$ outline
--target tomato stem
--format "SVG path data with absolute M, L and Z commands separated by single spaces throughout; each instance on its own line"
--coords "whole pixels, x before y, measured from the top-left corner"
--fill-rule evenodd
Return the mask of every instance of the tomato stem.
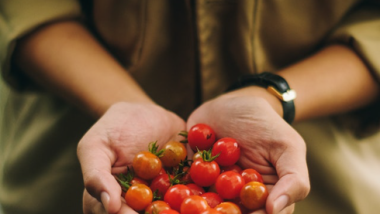
M 207 162 L 210 162 L 215 160 L 220 154 L 221 153 L 219 153 L 214 156 L 213 157 L 211 153 L 212 149 L 211 147 L 209 150 L 205 150 L 201 151 L 197 148 L 198 153 L 199 152 L 201 152 L 202 156 L 202 159 Z
M 158 157 L 162 157 L 165 150 L 166 149 L 162 149 L 157 152 L 159 146 L 157 145 L 157 141 L 153 141 L 155 142 L 151 142 L 149 145 L 149 152 L 150 152 Z
M 124 174 L 120 173 L 116 178 L 116 179 L 120 184 L 122 188 L 122 190 L 125 192 L 129 190 L 127 189 L 129 189 L 131 185 L 130 186 L 130 181 L 124 180 L 126 177 Z
M 179 141 L 182 143 L 188 143 L 187 136 L 188 138 L 188 132 L 184 130 L 184 131 L 179 132 L 178 136 L 179 135 L 182 136 L 186 139 Z
M 158 189 L 154 191 L 153 194 L 153 200 L 151 201 L 161 200 L 161 197 L 159 193 L 159 190 Z

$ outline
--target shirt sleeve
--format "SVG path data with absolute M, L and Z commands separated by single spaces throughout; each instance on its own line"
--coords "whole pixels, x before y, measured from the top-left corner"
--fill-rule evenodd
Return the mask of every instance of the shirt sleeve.
M 328 38 L 328 43 L 343 43 L 350 47 L 358 54 L 369 69 L 376 81 L 380 84 L 380 5 L 379 1 L 368 1 L 359 5 L 346 16 Z M 366 137 L 378 132 L 380 124 L 380 97 L 373 104 L 364 108 L 350 113 L 348 117 L 344 116 L 337 118 L 340 123 L 352 129 L 357 137 Z
M 76 0 L 36 0 L 32 1 L 26 0 L 2 0 L 0 3 L 0 70 L 3 78 L 12 88 L 19 89 L 27 88 L 27 85 L 31 82 L 25 81 L 25 77 L 23 77 L 11 64 L 11 56 L 18 39 L 42 25 L 51 22 L 65 19 L 78 18 L 81 16 L 81 8 L 79 2 Z
M 328 42 L 335 43 L 339 42 L 344 43 L 352 48 L 362 59 L 366 63 L 368 67 L 374 75 L 378 82 L 380 82 L 380 12 L 380 3 L 366 3 L 359 6 L 345 17 L 345 18 L 337 28 L 333 31 L 331 35 L 328 39 Z

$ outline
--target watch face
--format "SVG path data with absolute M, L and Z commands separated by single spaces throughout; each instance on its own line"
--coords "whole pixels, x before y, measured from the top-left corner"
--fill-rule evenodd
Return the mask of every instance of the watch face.
M 268 92 L 269 92 L 274 95 L 279 99 L 285 102 L 288 102 L 294 100 L 296 97 L 296 92 L 294 90 L 290 89 L 283 93 L 280 93 L 275 87 L 271 86 L 270 86 L 268 87 L 267 88 Z

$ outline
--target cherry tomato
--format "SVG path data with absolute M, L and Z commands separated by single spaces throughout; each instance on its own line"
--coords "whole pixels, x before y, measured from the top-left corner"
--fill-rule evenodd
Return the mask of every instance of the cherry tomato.
M 215 183 L 213 184 L 209 187 L 208 188 L 208 192 L 212 192 L 217 193 L 215 185 Z
M 241 202 L 240 197 L 237 197 L 237 198 L 230 200 L 228 200 L 228 201 L 233 203 L 239 207 L 242 214 L 246 214 L 250 213 L 250 209 L 249 211 L 245 206 L 243 206 Z
M 140 178 L 136 177 L 132 169 L 128 167 L 128 171 L 125 173 L 127 174 L 121 173 L 118 175 L 117 176 L 115 175 L 116 180 L 118 181 L 122 188 L 122 196 L 125 197 L 125 193 L 129 188 L 131 186 L 135 184 L 144 184 L 148 186 L 148 182 Z
M 220 173 L 220 169 L 218 164 L 214 161 L 209 161 L 198 158 L 192 164 L 190 168 L 190 176 L 193 182 L 198 185 L 204 187 L 210 186 L 215 183 L 216 180 Z
M 237 197 L 239 197 L 240 192 L 245 183 L 244 179 L 242 177 L 239 173 L 232 171 L 227 171 L 220 174 L 217 179 L 215 185 L 217 192 L 223 199 L 233 199 Z
M 238 173 L 241 173 L 242 169 L 241 167 L 235 164 L 234 165 L 228 166 L 221 166 L 220 169 L 221 167 L 221 172 L 230 171 L 234 171 Z
M 166 167 L 173 167 L 179 165 L 179 163 L 185 159 L 187 155 L 187 151 L 183 143 L 175 141 L 169 141 L 164 145 L 162 149 L 164 150 L 162 157 L 160 157 L 161 160 L 163 165 Z
M 268 191 L 266 187 L 263 183 L 255 181 L 253 181 L 244 185 L 240 193 L 240 198 L 241 202 L 247 209 L 252 210 L 256 210 L 261 208 L 265 206 L 266 200 L 268 196 Z
M 215 209 L 211 208 L 207 209 L 207 210 L 200 213 L 201 214 L 224 214 L 219 211 Z
M 213 192 L 207 192 L 200 195 L 200 196 L 204 198 L 207 202 L 210 207 L 212 208 L 216 207 L 216 206 L 224 201 L 217 193 Z
M 187 184 L 185 185 L 190 188 L 190 189 L 194 195 L 201 195 L 205 193 L 205 190 L 201 187 L 199 185 L 192 183 Z
M 198 151 L 196 152 L 195 152 L 192 159 L 193 161 L 199 158 L 202 158 L 202 151 Z
M 192 183 L 194 182 L 191 179 L 189 171 L 190 171 L 190 167 L 188 166 L 184 166 L 182 170 L 182 174 L 183 173 L 179 178 L 179 179 L 181 182 L 182 183 L 187 183 L 185 184 Z
M 241 174 L 243 178 L 245 181 L 245 183 L 248 183 L 252 181 L 257 181 L 263 183 L 263 179 L 261 174 L 255 170 L 253 169 L 246 169 L 242 171 L 241 170 Z
M 145 210 L 146 207 L 152 202 L 153 198 L 153 194 L 150 188 L 144 184 L 135 184 L 137 185 L 132 185 L 128 190 L 125 195 L 125 199 L 128 206 L 129 206 L 136 211 L 140 211 Z
M 193 214 L 200 213 L 209 209 L 209 207 L 206 200 L 200 196 L 198 195 L 192 195 L 184 199 L 181 205 L 180 212 L 182 214 Z
M 216 139 L 216 137 L 215 133 L 211 127 L 205 124 L 200 123 L 191 127 L 187 135 L 187 140 L 189 145 L 193 151 L 202 150 L 207 150 L 211 148 L 214 143 Z
M 163 174 L 158 176 L 153 179 L 150 185 L 152 192 L 156 192 L 157 190 L 157 196 L 162 198 L 171 185 L 171 180 L 170 182 L 169 175 L 167 174 Z M 170 174 L 170 178 L 172 179 L 175 177 L 171 175 Z
M 154 201 L 149 205 L 148 206 L 145 210 L 144 214 L 156 214 L 164 210 L 170 210 L 170 206 L 165 202 L 161 200 L 156 200 L 158 201 Z
M 241 210 L 240 210 L 239 206 L 234 203 L 230 202 L 223 202 L 221 203 L 214 208 L 219 211 L 223 214 L 242 214 Z
M 229 166 L 233 165 L 239 160 L 240 156 L 240 147 L 235 139 L 228 137 L 224 137 L 226 138 L 222 138 L 215 142 L 212 149 L 211 155 L 213 156 L 220 155 L 214 160 L 221 166 Z
M 162 168 L 162 164 L 160 159 L 154 154 L 148 151 L 144 151 L 137 153 L 133 160 L 132 165 L 133 169 L 137 176 L 141 178 L 146 180 L 150 180 L 157 176 L 160 172 Z
M 131 185 L 138 184 L 144 184 L 148 186 L 149 185 L 148 182 L 139 178 L 136 177 L 132 179 L 130 183 Z
M 164 167 L 163 166 L 157 176 L 164 174 L 168 174 L 167 173 Z
M 178 214 L 180 213 L 175 210 L 171 209 L 167 210 L 164 210 L 158 213 L 161 214 Z
M 164 197 L 164 201 L 168 203 L 171 208 L 177 211 L 180 211 L 180 208 L 182 203 L 184 199 L 193 194 L 190 189 L 190 188 L 182 184 L 176 184 L 178 185 L 171 186 L 167 191 Z

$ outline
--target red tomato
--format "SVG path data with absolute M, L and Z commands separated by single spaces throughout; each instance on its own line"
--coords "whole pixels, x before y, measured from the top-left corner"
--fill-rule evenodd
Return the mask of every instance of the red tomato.
M 218 194 L 224 199 L 233 199 L 237 197 L 239 197 L 240 192 L 243 187 L 245 183 L 244 179 L 243 178 L 239 173 L 232 171 L 228 171 L 219 175 L 216 181 L 215 186 Z
M 214 143 L 216 139 L 216 137 L 215 133 L 211 127 L 205 124 L 200 123 L 191 127 L 187 135 L 187 140 L 189 145 L 193 151 L 202 150 L 207 150 L 211 148 Z
M 223 166 L 219 168 L 221 168 L 221 172 L 230 171 L 234 171 L 238 173 L 241 173 L 242 169 L 241 167 L 235 164 L 234 165 L 228 166 Z
M 201 195 L 205 193 L 205 190 L 201 187 L 199 185 L 192 183 L 187 184 L 185 185 L 190 188 L 190 189 L 194 195 Z
M 163 165 L 166 167 L 172 167 L 176 166 L 187 157 L 187 151 L 183 143 L 175 141 L 169 141 L 164 145 L 162 149 L 164 150 L 162 157 L 160 157 L 161 160 Z
M 252 210 L 256 210 L 264 207 L 269 193 L 266 187 L 263 183 L 255 181 L 253 181 L 244 185 L 244 186 L 241 190 L 240 194 L 240 198 L 241 202 L 247 209 Z
M 209 187 L 208 188 L 208 192 L 212 192 L 217 193 L 215 185 L 215 183 L 213 184 Z
M 137 154 L 134 158 L 132 164 L 133 169 L 137 176 L 145 180 L 149 180 L 152 179 L 157 176 L 160 172 L 162 168 L 162 164 L 160 159 L 155 155 L 148 151 L 144 151 L 137 153 Z
M 240 156 L 240 147 L 235 139 L 227 137 L 223 138 L 222 138 L 215 142 L 212 149 L 211 155 L 213 156 L 220 155 L 214 160 L 221 166 L 229 166 L 233 165 L 239 160 Z
M 171 208 L 177 211 L 180 211 L 180 208 L 182 203 L 184 199 L 193 194 L 190 189 L 186 186 L 182 184 L 176 184 L 178 185 L 171 186 L 167 191 L 164 197 L 164 201 L 168 203 Z
M 231 202 L 222 202 L 222 203 L 216 206 L 215 209 L 219 211 L 223 214 L 242 214 L 241 210 L 240 210 L 239 206 Z
M 125 199 L 128 206 L 129 206 L 136 211 L 140 211 L 145 210 L 146 207 L 152 202 L 153 198 L 153 194 L 149 187 L 144 184 L 135 184 L 137 185 L 132 185 L 128 190 L 125 195 Z
M 164 210 L 158 213 L 161 214 L 180 214 L 175 210 L 171 209 L 169 210 Z
M 158 191 L 158 196 L 162 198 L 171 185 L 171 180 L 170 182 L 169 175 L 167 174 L 163 174 L 158 176 L 153 179 L 150 185 L 152 192 L 154 192 Z M 170 178 L 172 179 L 175 177 L 171 175 L 170 174 Z
M 220 169 L 218 165 L 215 161 L 206 161 L 200 158 L 199 158 L 193 162 L 190 168 L 190 176 L 193 182 L 198 185 L 204 187 L 210 186 L 215 183 L 216 180 L 220 173 Z
M 207 201 L 208 205 L 212 208 L 216 207 L 217 205 L 223 202 L 223 200 L 217 193 L 213 192 L 207 192 L 201 195 L 201 197 L 202 197 Z
M 148 206 L 145 210 L 144 214 L 156 214 L 164 210 L 170 210 L 170 206 L 165 202 L 161 200 L 156 200 L 158 201 L 154 201 L 149 205 Z
M 163 166 L 157 176 L 164 174 L 168 174 L 167 173 L 164 167 Z
M 183 173 L 179 178 L 179 179 L 181 182 L 182 183 L 193 183 L 191 179 L 189 171 L 190 171 L 190 167 L 188 166 L 184 166 L 182 170 L 182 174 Z
M 206 200 L 200 196 L 198 195 L 192 195 L 184 199 L 181 205 L 180 212 L 182 214 L 193 214 L 200 213 L 209 209 L 209 207 Z
M 248 183 L 252 181 L 257 181 L 263 183 L 263 179 L 260 173 L 253 169 L 246 169 L 241 172 L 241 174 L 242 176 L 245 181 L 245 183 Z

